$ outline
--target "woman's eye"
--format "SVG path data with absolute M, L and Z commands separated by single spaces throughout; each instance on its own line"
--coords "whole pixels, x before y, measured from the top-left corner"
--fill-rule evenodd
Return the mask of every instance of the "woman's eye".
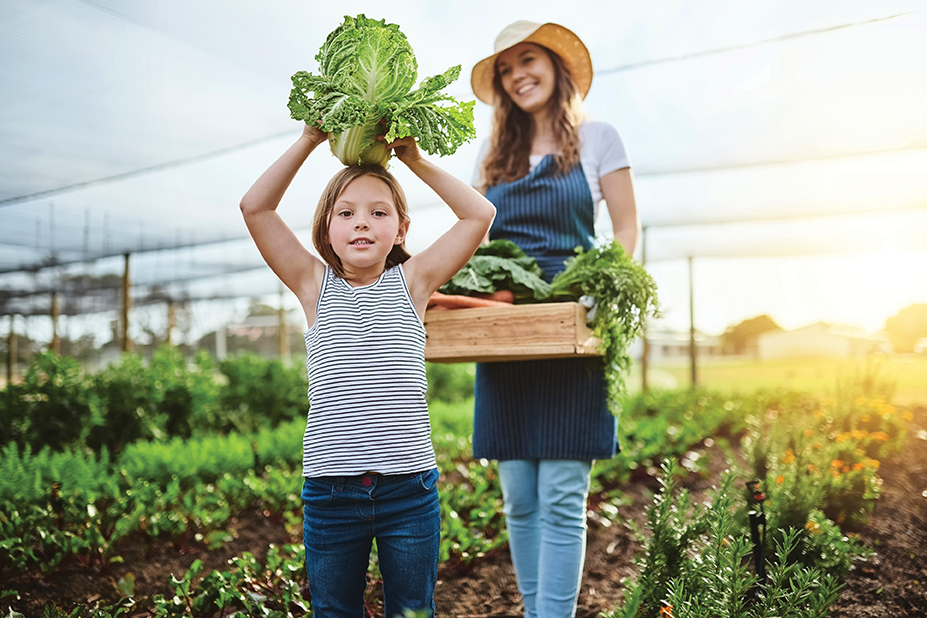
M 509 72 L 510 74 L 510 69 L 507 67 L 503 68 L 502 67 L 499 71 L 499 75 L 502 76 L 506 76 Z

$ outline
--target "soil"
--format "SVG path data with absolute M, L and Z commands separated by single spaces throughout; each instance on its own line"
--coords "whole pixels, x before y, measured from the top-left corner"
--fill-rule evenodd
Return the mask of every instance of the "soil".
M 913 432 L 904 450 L 882 463 L 883 491 L 867 524 L 858 526 L 854 531 L 876 554 L 858 564 L 843 580 L 845 587 L 831 613 L 831 618 L 927 618 L 927 432 L 927 407 L 914 410 Z M 298 543 L 302 540 L 289 535 L 281 521 L 257 510 L 244 512 L 230 523 L 235 538 L 220 549 L 209 551 L 195 544 L 167 542 L 146 548 L 136 544 L 118 548 L 126 562 L 109 566 L 106 571 L 73 563 L 47 577 L 34 574 L 12 577 L 0 584 L 0 590 L 17 590 L 21 598 L 11 607 L 29 618 L 42 616 L 45 604 L 52 602 L 67 610 L 79 604 L 112 603 L 118 600 L 117 581 L 128 572 L 134 573 L 136 598 L 170 592 L 167 583 L 171 573 L 180 576 L 197 557 L 205 562 L 205 572 L 226 568 L 228 559 L 248 551 L 262 561 L 270 544 Z M 622 597 L 622 580 L 635 572 L 632 560 L 641 547 L 624 522 L 633 522 L 641 529 L 657 483 L 647 476 L 622 488 L 630 499 L 628 505 L 619 507 L 619 517 L 611 521 L 594 516 L 590 517 L 585 568 L 576 617 L 595 618 L 602 612 L 612 610 Z M 504 618 L 524 615 L 507 549 L 500 548 L 464 572 L 443 572 L 436 590 L 437 616 L 460 618 Z M 715 483 L 725 461 L 719 451 L 711 457 L 713 467 L 707 477 L 692 477 L 684 484 L 697 495 Z M 0 614 L 6 615 L 9 603 L 0 601 Z

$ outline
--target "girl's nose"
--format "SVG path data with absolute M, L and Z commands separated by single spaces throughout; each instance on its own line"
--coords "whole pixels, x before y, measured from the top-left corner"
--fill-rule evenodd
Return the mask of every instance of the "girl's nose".
M 355 224 L 355 229 L 357 230 L 362 229 L 366 229 L 369 227 L 364 219 L 358 219 Z

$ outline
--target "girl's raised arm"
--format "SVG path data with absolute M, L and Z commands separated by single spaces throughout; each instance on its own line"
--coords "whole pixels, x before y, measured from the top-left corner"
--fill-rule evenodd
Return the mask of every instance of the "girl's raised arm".
M 429 296 L 464 266 L 485 238 L 495 216 L 495 207 L 482 195 L 470 186 L 423 158 L 413 138 L 408 136 L 389 145 L 401 161 L 424 182 L 431 187 L 458 217 L 458 221 L 432 245 L 422 252 L 411 257 L 405 265 L 411 295 L 420 315 L 424 315 Z
M 324 269 L 323 263 L 309 252 L 275 210 L 297 172 L 308 156 L 318 145 L 327 139 L 327 134 L 314 127 L 306 125 L 300 138 L 262 174 L 241 200 L 240 207 L 249 231 L 261 254 L 272 270 L 287 287 L 296 294 L 305 309 L 314 307 L 314 300 Z

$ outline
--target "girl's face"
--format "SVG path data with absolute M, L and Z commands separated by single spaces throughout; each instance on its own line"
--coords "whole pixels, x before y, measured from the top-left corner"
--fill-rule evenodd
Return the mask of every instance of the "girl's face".
M 368 275 L 379 276 L 384 268 L 386 259 L 394 245 L 402 243 L 409 226 L 409 221 L 401 222 L 389 186 L 378 178 L 371 176 L 360 176 L 349 183 L 335 202 L 329 223 L 329 241 L 335 254 L 339 257 L 346 272 L 350 275 Z
M 496 61 L 496 66 L 503 89 L 517 106 L 529 114 L 534 114 L 544 109 L 554 92 L 556 78 L 553 63 L 543 48 L 533 43 L 520 43 L 500 54 Z

